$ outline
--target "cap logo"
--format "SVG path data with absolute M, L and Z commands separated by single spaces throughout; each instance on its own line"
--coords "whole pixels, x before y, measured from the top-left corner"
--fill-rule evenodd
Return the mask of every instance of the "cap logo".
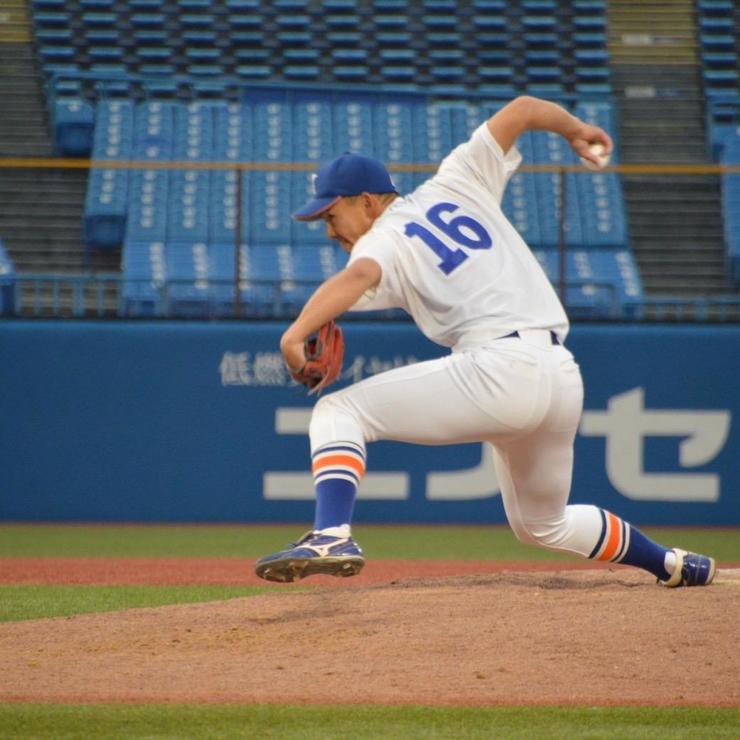
M 315 173 L 311 175 L 311 183 L 314 195 L 318 194 L 317 193 L 317 181 L 318 175 L 319 174 Z

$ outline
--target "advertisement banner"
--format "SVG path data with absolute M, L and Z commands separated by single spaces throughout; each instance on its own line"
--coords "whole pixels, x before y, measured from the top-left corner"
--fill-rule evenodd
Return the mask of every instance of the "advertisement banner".
M 268 323 L 152 323 L 12 321 L 0 325 L 0 519 L 8 521 L 312 522 L 314 508 L 307 431 L 313 401 L 287 375 L 278 347 L 283 325 Z M 598 325 L 574 325 L 567 343 L 582 368 L 586 401 L 577 439 L 571 503 L 596 503 L 638 524 L 740 525 L 740 439 L 736 419 L 740 403 L 740 326 Z M 368 446 L 368 469 L 355 510 L 357 522 L 438 523 L 505 523 L 490 447 L 478 444 L 431 447 L 379 441 Z M 340 387 L 385 370 L 445 354 L 408 323 L 362 323 L 344 322 L 347 351 Z

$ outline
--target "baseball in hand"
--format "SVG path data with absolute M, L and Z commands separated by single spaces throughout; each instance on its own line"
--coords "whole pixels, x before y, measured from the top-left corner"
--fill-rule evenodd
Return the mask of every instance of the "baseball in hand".
M 599 164 L 598 165 L 582 157 L 580 159 L 581 163 L 589 170 L 597 171 L 607 166 L 610 160 L 610 154 L 604 154 L 605 146 L 600 143 L 596 143 L 589 146 L 589 151 L 597 156 L 599 160 Z

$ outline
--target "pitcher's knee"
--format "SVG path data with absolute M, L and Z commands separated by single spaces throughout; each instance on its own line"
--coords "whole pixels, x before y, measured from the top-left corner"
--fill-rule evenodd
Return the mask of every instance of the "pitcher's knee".
M 510 522 L 511 528 L 517 539 L 524 544 L 536 544 L 536 541 L 529 529 L 521 522 Z
M 348 411 L 339 394 L 334 393 L 323 396 L 318 400 L 313 409 L 311 417 L 310 429 L 317 425 L 321 425 L 327 423 L 332 423 L 339 414 L 348 415 Z
M 526 544 L 531 544 L 551 549 L 560 549 L 567 534 L 567 528 L 564 518 L 560 517 L 558 519 L 545 521 L 522 521 L 512 528 L 515 534 L 520 541 Z
M 321 397 L 314 407 L 309 427 L 309 434 L 313 448 L 338 440 L 353 441 L 359 444 L 364 444 L 364 436 L 359 416 L 342 393 L 335 393 Z

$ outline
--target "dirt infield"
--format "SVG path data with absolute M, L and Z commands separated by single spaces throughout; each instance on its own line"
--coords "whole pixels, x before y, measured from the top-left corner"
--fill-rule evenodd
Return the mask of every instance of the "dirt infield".
M 153 558 L 135 557 L 123 558 L 101 557 L 0 557 L 0 583 L 12 584 L 125 585 L 197 585 L 264 586 L 269 585 L 254 574 L 253 564 L 243 558 L 183 558 L 169 557 Z M 359 587 L 392 582 L 396 579 L 411 577 L 436 577 L 492 573 L 506 571 L 530 571 L 534 568 L 544 571 L 566 569 L 603 569 L 603 565 L 591 562 L 562 563 L 521 561 L 482 561 L 388 560 L 370 560 L 359 577 L 346 579 L 336 578 L 311 579 L 302 583 L 341 587 Z M 274 586 L 279 591 L 285 586 Z
M 285 703 L 355 703 L 473 705 L 553 704 L 740 705 L 740 659 L 739 655 L 740 571 L 722 570 L 712 588 L 670 590 L 656 586 L 648 575 L 626 568 L 544 569 L 543 564 L 447 563 L 375 561 L 357 578 L 342 580 L 319 577 L 302 582 L 312 590 L 276 585 L 270 593 L 250 598 L 2 624 L 0 628 L 0 701 L 82 702 Z M 142 583 L 141 573 L 148 572 L 151 584 L 169 582 L 142 561 L 115 561 L 101 558 L 86 582 Z M 228 560 L 165 560 L 165 573 L 195 572 L 200 562 L 211 579 L 231 578 L 238 561 L 243 584 L 252 583 L 249 562 Z M 0 582 L 49 582 L 53 566 L 46 559 L 0 559 Z M 56 565 L 56 582 L 83 583 L 82 560 L 74 559 Z M 11 563 L 20 567 L 13 581 Z

